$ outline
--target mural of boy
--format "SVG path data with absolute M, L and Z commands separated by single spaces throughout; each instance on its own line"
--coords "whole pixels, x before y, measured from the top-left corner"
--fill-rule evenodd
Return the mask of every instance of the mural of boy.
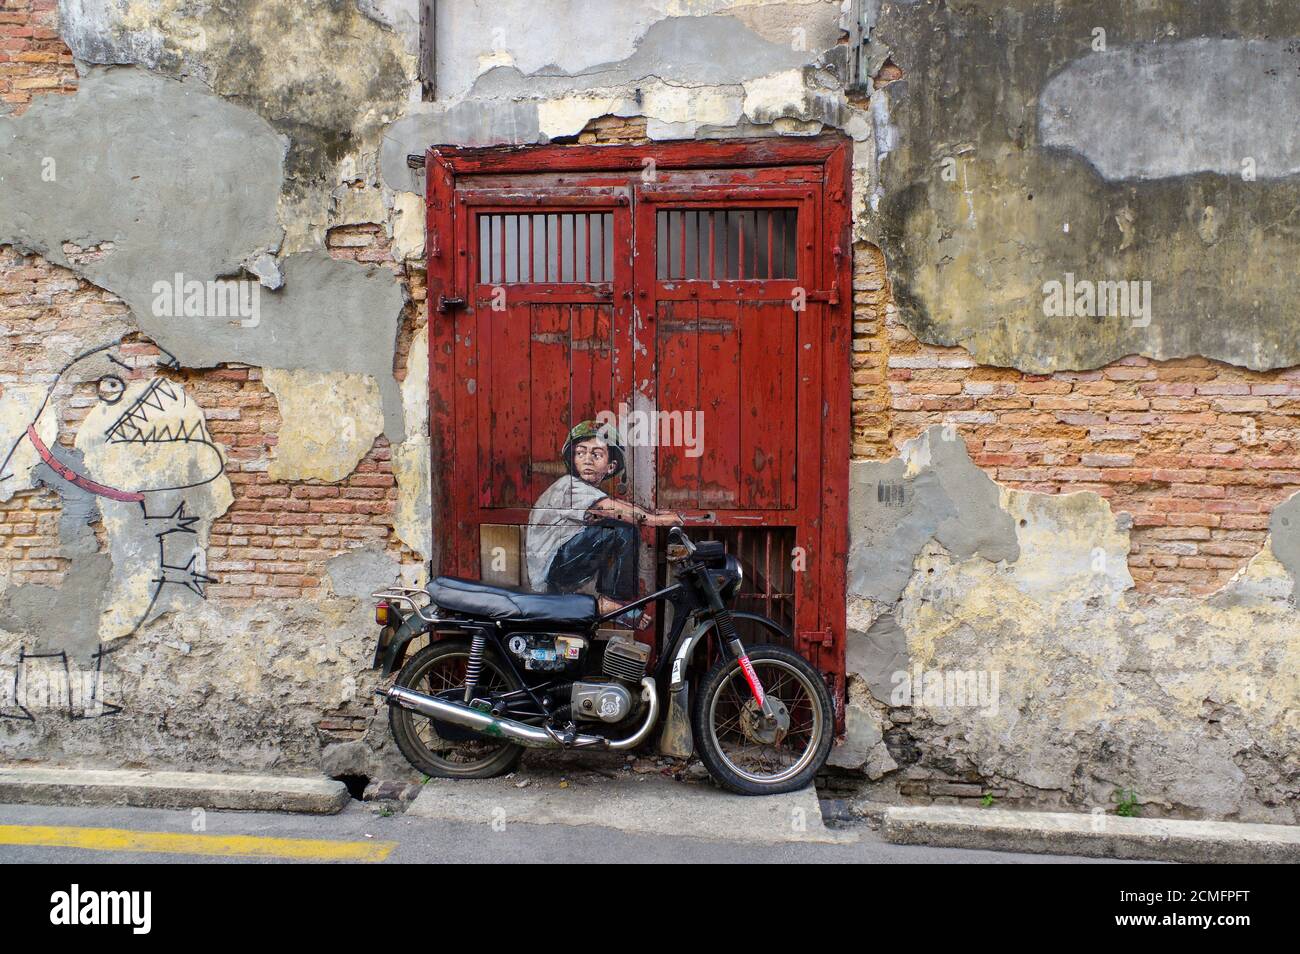
M 568 470 L 539 496 L 532 509 L 526 536 L 526 556 L 530 584 L 535 591 L 553 593 L 594 592 L 604 614 L 637 597 L 637 557 L 641 526 L 666 527 L 682 524 L 681 515 L 670 511 L 648 511 L 632 503 L 613 499 L 599 485 L 619 475 L 627 465 L 621 437 L 612 425 L 587 420 L 572 428 L 561 452 Z M 633 611 L 627 615 L 643 628 L 650 619 Z

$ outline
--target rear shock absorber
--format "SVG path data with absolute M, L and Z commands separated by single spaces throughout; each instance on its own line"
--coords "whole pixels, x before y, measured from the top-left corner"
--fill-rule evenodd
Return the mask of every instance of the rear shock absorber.
M 472 638 L 469 658 L 466 669 L 464 702 L 468 705 L 472 702 L 481 672 L 486 639 L 481 630 L 477 630 Z

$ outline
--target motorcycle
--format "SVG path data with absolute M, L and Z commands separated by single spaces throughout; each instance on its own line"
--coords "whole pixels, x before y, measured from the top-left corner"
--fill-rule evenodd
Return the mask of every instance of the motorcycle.
M 375 691 L 389 706 L 390 728 L 398 748 L 415 768 L 431 777 L 486 778 L 513 771 L 525 748 L 628 751 L 642 745 L 662 722 L 659 751 L 684 758 L 694 750 L 714 780 L 731 791 L 748 795 L 773 794 L 805 788 L 824 765 L 833 741 L 833 705 L 823 677 L 797 652 L 772 642 L 745 648 L 734 626 L 741 619 L 786 642 L 789 635 L 771 618 L 729 609 L 744 577 L 742 567 L 720 541 L 692 542 L 683 529 L 671 528 L 666 557 L 675 577 L 667 587 L 601 615 L 594 595 L 539 595 L 450 577 L 435 578 L 423 589 L 395 587 L 373 593 L 380 632 L 373 665 L 386 677 L 401 667 L 392 685 Z M 672 608 L 662 651 L 650 669 L 653 647 L 610 625 L 654 602 Z M 710 644 L 717 661 L 698 679 L 692 703 L 692 669 L 708 662 Z M 406 661 L 409 643 L 426 633 L 430 642 Z

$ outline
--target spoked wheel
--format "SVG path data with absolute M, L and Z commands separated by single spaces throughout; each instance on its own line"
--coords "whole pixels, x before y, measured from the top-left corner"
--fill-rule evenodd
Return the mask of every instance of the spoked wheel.
M 692 720 L 697 751 L 713 778 L 725 787 L 741 794 L 774 794 L 798 790 L 808 785 L 827 760 L 832 742 L 833 712 L 830 696 L 820 675 L 796 652 L 773 644 L 750 648 L 749 659 L 775 711 L 775 719 L 769 723 L 754 700 L 743 670 L 735 659 L 724 658 L 706 674 L 693 706 Z
M 460 778 L 488 778 L 511 771 L 520 759 L 523 748 L 513 743 L 490 740 L 457 731 L 455 740 L 441 738 L 430 717 L 394 705 L 389 708 L 390 725 L 397 747 L 415 768 L 433 777 Z M 439 695 L 464 686 L 470 646 L 462 641 L 433 642 L 416 654 L 399 672 L 396 685 L 429 695 Z M 487 652 L 484 657 L 478 685 L 488 692 L 505 692 L 522 688 L 500 662 Z

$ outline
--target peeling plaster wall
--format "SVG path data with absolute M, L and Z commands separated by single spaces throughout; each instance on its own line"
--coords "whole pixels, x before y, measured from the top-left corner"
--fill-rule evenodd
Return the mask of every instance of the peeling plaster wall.
M 925 1 L 883 3 L 871 39 L 876 59 L 891 58 L 904 74 L 872 97 L 878 128 L 891 134 L 877 138 L 878 176 L 869 189 L 876 216 L 860 219 L 861 232 L 884 248 L 906 326 L 925 342 L 965 347 L 977 361 L 1034 372 L 1095 368 L 1132 353 L 1161 358 L 1200 355 L 1255 369 L 1286 367 L 1300 363 L 1291 264 L 1300 252 L 1290 218 L 1300 193 L 1294 112 L 1300 81 L 1300 10 L 1285 0 L 1127 2 L 983 0 L 957 5 Z M 1048 302 L 1047 282 L 1069 282 L 1150 282 L 1149 309 L 1090 303 L 1080 288 L 1077 311 L 1060 312 Z
M 854 534 L 858 553 L 907 570 L 903 587 L 885 587 L 869 576 L 852 577 L 848 669 L 855 683 L 849 702 L 851 745 L 837 754 L 837 763 L 877 779 L 892 772 L 888 790 L 953 800 L 989 792 L 1045 806 L 1077 809 L 1107 805 L 1117 790 L 1136 791 L 1141 802 L 1157 812 L 1294 824 L 1297 820 L 1296 780 L 1300 767 L 1300 615 L 1290 594 L 1294 579 L 1267 545 L 1231 582 L 1206 600 L 1172 599 L 1134 595 L 1126 565 L 1129 543 L 1125 522 L 1096 494 L 1043 495 L 1000 488 L 971 465 L 961 440 L 944 442 L 942 428 L 932 428 L 893 462 L 855 464 L 852 507 L 870 507 L 873 497 L 898 501 L 899 516 L 873 535 Z M 1001 551 L 976 551 L 966 532 L 990 523 L 990 491 L 997 522 L 1013 537 Z M 947 675 L 984 679 L 988 694 L 929 696 L 926 686 Z M 904 467 L 909 490 L 896 490 Z M 934 484 L 954 490 L 936 498 Z
M 610 0 L 565 3 L 563 17 L 536 17 L 536 5 L 523 0 L 489 3 L 476 1 L 451 5 L 438 20 L 438 101 L 415 105 L 387 132 L 382 155 L 383 181 L 394 190 L 422 191 L 420 176 L 406 167 L 405 157 L 437 143 L 480 145 L 542 142 L 578 134 L 589 121 L 605 115 L 645 116 L 650 139 L 672 139 L 772 132 L 815 134 L 828 125 L 848 124 L 854 113 L 842 90 L 843 53 L 840 4 L 815 0 L 793 3 L 747 3 Z
M 73 669 L 101 667 L 115 712 L 94 720 L 0 708 L 0 751 L 6 758 L 406 775 L 371 701 L 369 591 L 398 579 L 417 583 L 434 548 L 424 299 L 422 174 L 405 161 L 430 146 L 590 141 L 610 116 L 652 139 L 848 133 L 853 139 L 857 255 L 875 241 L 889 259 L 888 277 L 855 282 L 855 303 L 898 315 L 921 343 L 967 349 L 934 362 L 975 374 L 989 364 L 1035 372 L 1098 367 L 1126 355 L 1206 355 L 1254 369 L 1300 362 L 1286 291 L 1296 250 L 1287 217 L 1295 204 L 1297 134 L 1273 121 L 1295 103 L 1295 10 L 1274 0 L 1231 3 L 868 2 L 864 38 L 838 0 L 458 0 L 438 5 L 436 100 L 420 100 L 418 6 L 414 0 L 60 0 L 59 30 L 78 67 L 75 94 L 15 97 L 0 113 L 0 244 L 13 247 L 0 272 L 8 340 L 23 357 L 0 368 L 0 439 L 21 435 L 63 363 L 118 336 L 159 357 L 188 427 L 200 421 L 225 468 L 193 494 L 164 491 L 148 506 L 95 496 L 59 478 L 21 441 L 0 485 L 0 541 L 30 569 L 0 580 L 0 667 L 33 666 L 31 651 L 65 652 Z M 966 453 L 966 429 L 987 425 L 982 411 L 902 441 L 899 407 L 877 402 L 879 459 L 852 465 L 847 731 L 831 762 L 888 798 L 971 799 L 986 792 L 1036 804 L 1090 809 L 1131 788 L 1153 812 L 1295 821 L 1300 494 L 1269 514 L 1271 537 L 1231 582 L 1204 600 L 1137 593 L 1129 568 L 1132 520 L 1095 493 L 1039 494 L 1006 486 Z M 91 375 L 61 385 L 36 431 L 68 463 L 111 485 L 125 479 L 145 487 L 184 463 L 119 462 Z M 1152 280 L 1152 322 L 1044 317 L 1042 284 L 1066 276 Z M 188 282 L 238 281 L 258 293 L 256 315 L 169 313 L 165 295 Z M 991 709 L 926 702 L 925 672 L 998 673 Z M 905 356 L 877 369 L 874 339 L 854 353 L 855 405 L 928 359 Z M 155 377 L 128 355 L 122 387 L 134 400 Z M 921 671 L 921 694 L 905 704 L 892 697 L 899 674 Z M 91 291 L 110 303 L 97 325 L 73 318 Z M 867 89 L 845 93 L 850 62 L 861 51 Z M 185 537 L 179 561 L 156 549 L 165 529 Z M 59 508 L 55 546 L 40 535 L 53 499 Z M 151 599 L 144 572 L 176 576 Z M 71 91 L 72 84 L 41 76 L 29 89 Z M 1107 28 L 1108 52 L 1090 49 L 1095 25 Z M 1297 449 L 1284 437 L 1269 444 L 1278 460 Z M 1254 180 L 1241 179 L 1239 153 L 1254 159 Z

